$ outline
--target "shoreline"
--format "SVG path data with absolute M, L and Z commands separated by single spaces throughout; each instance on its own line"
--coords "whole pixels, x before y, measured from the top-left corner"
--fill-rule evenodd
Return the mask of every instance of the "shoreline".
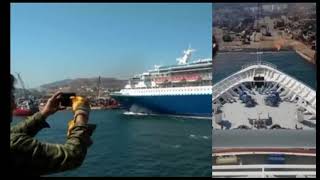
M 303 58 L 309 62 L 313 64 L 315 64 L 315 61 L 311 58 L 306 55 L 302 52 L 296 49 L 294 51 L 298 54 Z
M 249 44 L 243 44 L 240 39 L 236 39 L 230 42 L 224 42 L 222 37 L 224 30 L 217 27 L 214 31 L 215 36 L 219 46 L 220 46 L 218 51 L 223 53 L 228 52 L 258 52 L 256 51 L 265 52 L 273 52 L 290 51 L 294 51 L 305 60 L 310 63 L 316 65 L 317 61 L 316 56 L 316 50 L 313 50 L 310 45 L 305 44 L 303 41 L 292 39 L 292 37 L 286 33 L 282 31 L 274 31 L 276 32 L 280 32 L 284 35 L 275 35 L 271 37 L 262 36 L 262 40 L 251 42 L 251 40 Z
M 314 57 L 310 57 L 304 50 L 300 50 L 297 48 L 283 48 L 279 50 L 275 50 L 274 48 L 262 48 L 264 49 L 259 49 L 259 52 L 286 52 L 293 51 L 295 52 L 302 57 L 302 58 L 308 62 L 314 64 L 312 65 L 316 65 L 316 59 L 315 61 Z M 219 50 L 218 54 L 219 53 L 223 53 L 244 52 L 257 52 L 257 49 L 253 48 L 239 48 L 235 49 L 228 49 Z
M 219 50 L 218 54 L 219 53 L 223 53 L 234 52 L 257 52 L 257 49 L 251 48 L 238 48 L 240 49 L 224 50 Z M 264 49 L 259 49 L 258 53 L 259 52 L 279 52 L 294 51 L 293 49 L 288 48 L 284 48 L 280 50 L 276 50 L 273 48 L 262 48 Z

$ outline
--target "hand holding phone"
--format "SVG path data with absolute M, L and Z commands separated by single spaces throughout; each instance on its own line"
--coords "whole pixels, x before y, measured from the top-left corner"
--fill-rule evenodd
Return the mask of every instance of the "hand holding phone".
M 62 95 L 61 93 L 60 104 L 60 105 L 66 107 L 70 107 L 72 106 L 72 102 L 71 97 L 74 96 L 75 98 L 76 94 L 77 93 L 63 93 Z

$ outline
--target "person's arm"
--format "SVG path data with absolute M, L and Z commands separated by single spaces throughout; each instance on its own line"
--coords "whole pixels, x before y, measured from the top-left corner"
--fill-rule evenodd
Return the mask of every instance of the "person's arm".
M 23 169 L 23 173 L 31 175 L 41 175 L 54 173 L 76 168 L 80 166 L 85 158 L 88 146 L 90 146 L 91 142 L 90 137 L 86 123 L 87 121 L 86 117 L 79 115 L 76 120 L 75 126 L 71 127 L 69 135 L 65 144 L 57 144 L 43 143 L 24 133 L 11 133 L 11 152 L 14 158 L 15 158 L 13 166 L 19 170 Z M 23 158 L 18 156 L 23 155 Z
M 11 128 L 11 133 L 24 133 L 32 137 L 36 135 L 42 128 L 46 128 L 51 126 L 45 121 L 47 117 L 59 110 L 65 108 L 60 108 L 59 105 L 59 101 L 60 95 L 63 93 L 59 92 L 56 92 L 52 97 L 48 99 L 48 101 L 42 111 L 36 113 L 32 116 L 29 117 Z
M 33 137 L 43 128 L 48 128 L 50 127 L 48 123 L 45 121 L 46 117 L 47 116 L 42 115 L 42 113 L 38 112 L 33 115 L 22 121 L 12 127 L 11 128 L 11 133 L 24 133 L 32 137 Z

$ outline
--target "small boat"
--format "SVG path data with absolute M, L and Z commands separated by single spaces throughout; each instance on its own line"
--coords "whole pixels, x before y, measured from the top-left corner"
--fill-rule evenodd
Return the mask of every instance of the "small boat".
M 97 110 L 104 109 L 102 110 L 111 109 L 119 109 L 120 107 L 120 105 L 115 99 L 111 98 L 106 98 L 100 97 L 90 102 L 91 106 L 91 109 L 99 109 Z
M 22 87 L 23 91 L 23 97 L 16 99 L 16 107 L 13 111 L 13 115 L 16 116 L 28 116 L 32 115 L 38 111 L 38 107 L 37 105 L 36 98 L 28 94 L 25 87 L 24 83 L 19 73 L 17 73 L 17 76 L 20 83 Z
M 33 102 L 34 101 L 28 100 L 24 100 L 18 103 L 16 108 L 13 112 L 13 115 L 16 116 L 28 116 L 32 115 L 37 112 L 38 109 L 36 107 Z

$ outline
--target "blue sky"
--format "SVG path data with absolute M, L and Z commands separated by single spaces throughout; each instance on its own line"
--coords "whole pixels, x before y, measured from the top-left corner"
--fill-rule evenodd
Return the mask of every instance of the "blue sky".
M 211 58 L 211 41 L 212 7 L 211 3 L 162 4 L 154 3 L 147 4 L 109 3 L 98 3 L 94 4 L 82 3 L 77 4 L 59 3 L 39 3 L 35 4 L 13 3 L 11 7 L 11 74 L 19 72 L 28 88 L 34 88 L 46 83 L 69 78 L 90 77 L 104 76 L 125 79 L 154 67 L 155 64 L 160 65 L 176 64 L 176 58 L 182 56 L 182 50 L 187 48 L 189 43 L 198 51 L 194 53 L 194 58 Z

